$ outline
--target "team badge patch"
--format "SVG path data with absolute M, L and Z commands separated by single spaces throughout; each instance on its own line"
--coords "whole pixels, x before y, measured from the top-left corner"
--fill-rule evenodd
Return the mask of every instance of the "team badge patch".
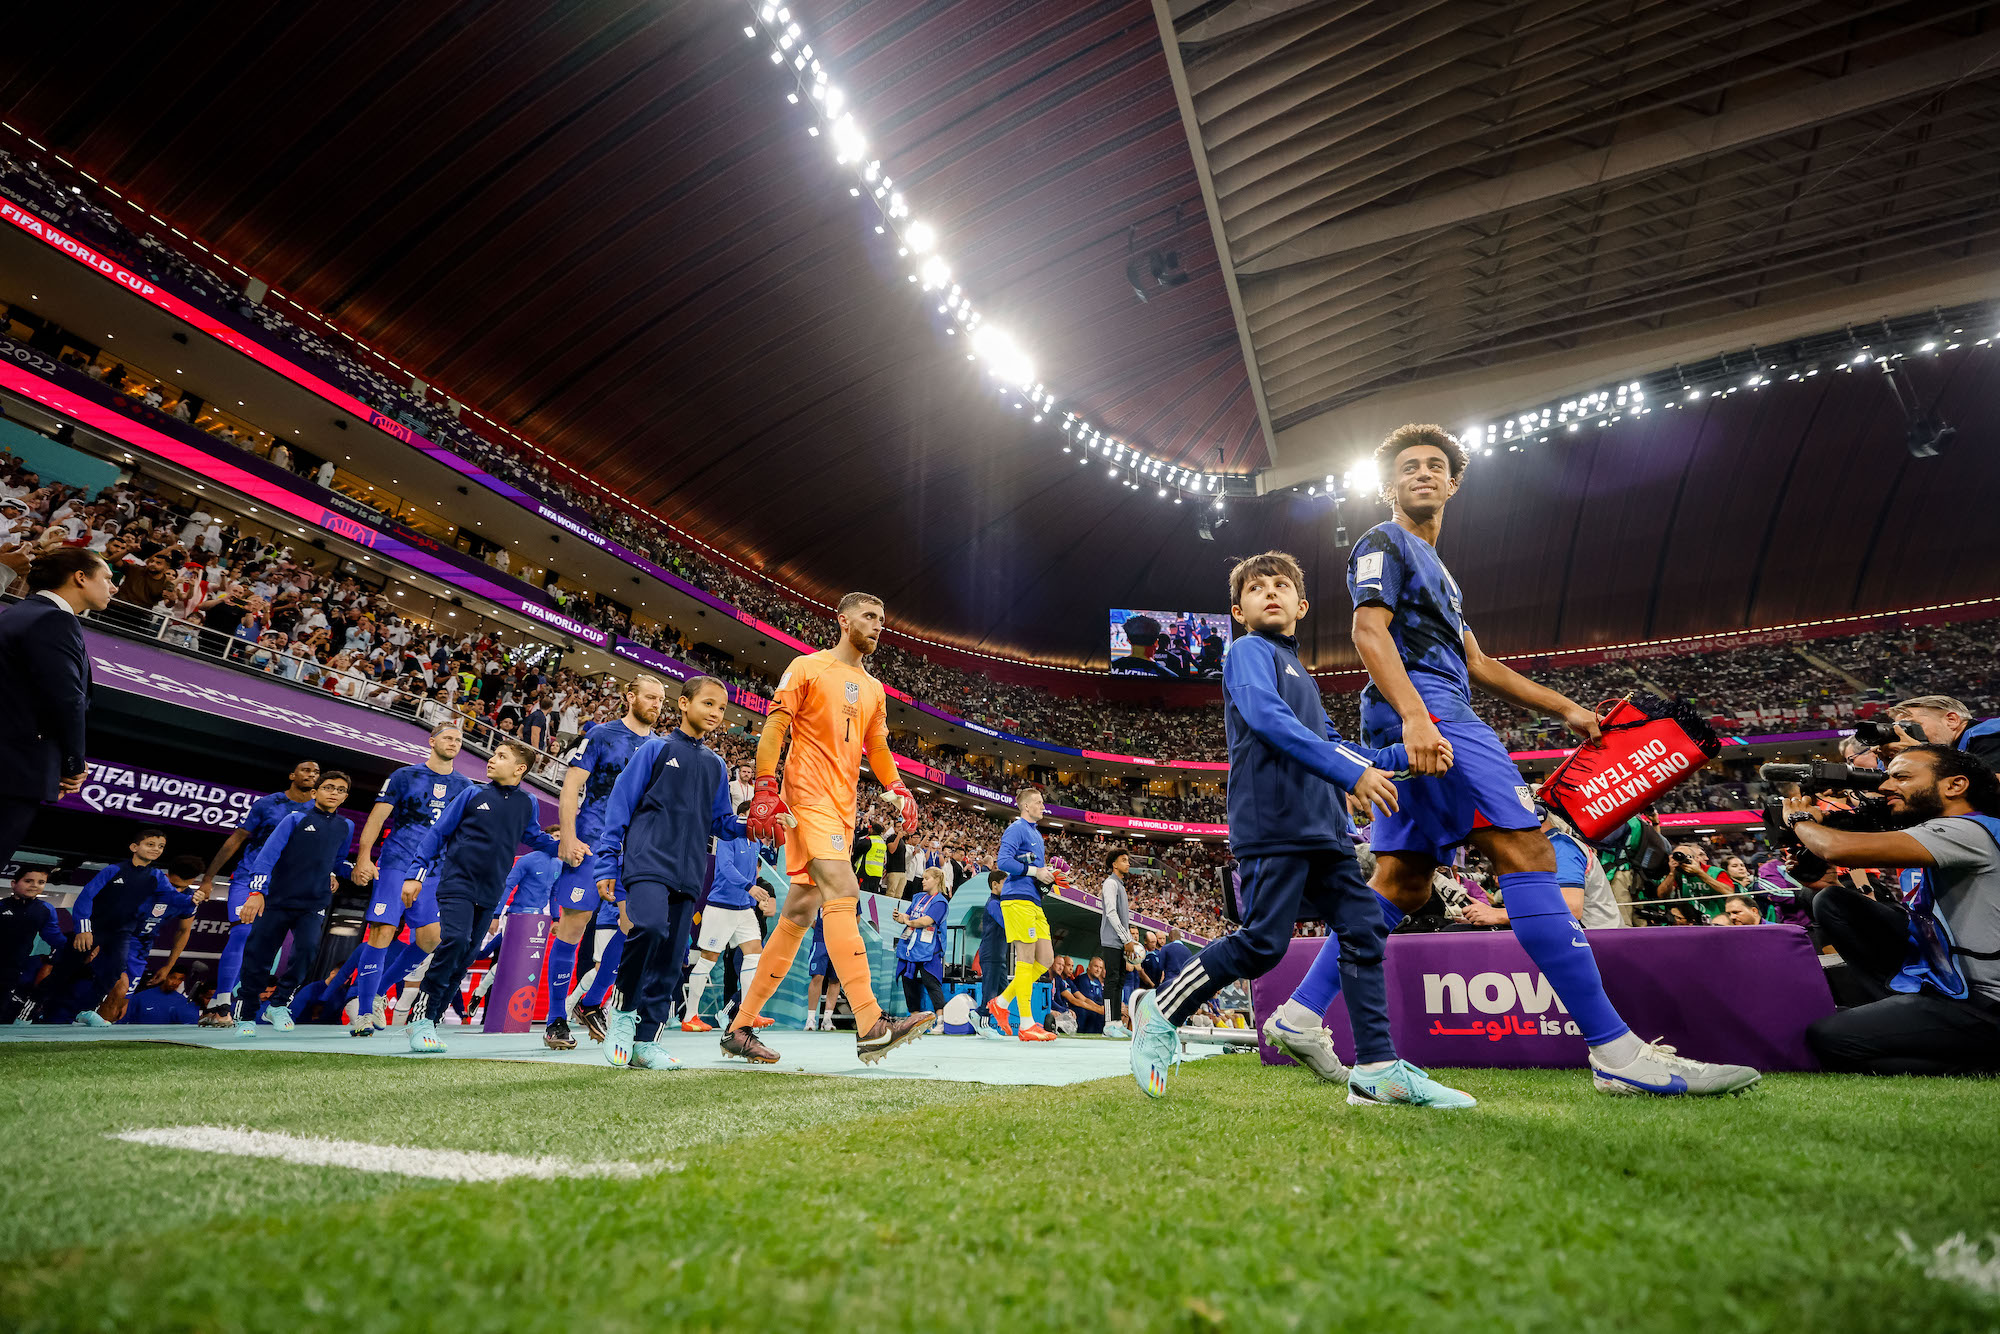
M 1377 551 L 1360 556 L 1355 564 L 1355 579 L 1357 583 L 1381 582 L 1384 561 L 1382 552 Z
M 844 835 L 836 833 L 830 837 L 831 846 L 836 850 L 844 849 L 846 840 Z
M 433 797 L 443 799 L 447 794 L 447 785 L 442 782 L 434 783 L 433 790 Z
M 1526 811 L 1531 814 L 1535 814 L 1535 805 L 1531 788 L 1525 785 L 1516 785 L 1515 789 L 1517 797 Z
M 845 694 L 848 704 L 858 703 L 860 693 L 858 683 L 848 681 L 845 685 Z

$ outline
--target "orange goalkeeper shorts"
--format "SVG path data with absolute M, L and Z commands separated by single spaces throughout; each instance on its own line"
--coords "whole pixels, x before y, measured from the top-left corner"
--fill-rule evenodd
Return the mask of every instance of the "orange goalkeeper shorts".
M 850 863 L 852 859 L 851 843 L 854 827 L 852 818 L 822 805 L 792 806 L 791 812 L 798 824 L 786 831 L 786 855 L 788 878 L 795 883 L 809 883 L 808 862 L 821 859 Z

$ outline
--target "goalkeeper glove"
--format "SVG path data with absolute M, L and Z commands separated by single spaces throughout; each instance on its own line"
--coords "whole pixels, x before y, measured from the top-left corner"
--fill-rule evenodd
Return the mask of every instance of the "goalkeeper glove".
M 779 793 L 779 782 L 775 775 L 759 776 L 755 781 L 753 796 L 745 818 L 746 830 L 752 839 L 767 843 L 779 843 L 783 838 L 781 819 L 789 819 L 791 813 Z
M 901 827 L 906 832 L 913 830 L 919 825 L 919 810 L 913 795 L 905 784 L 899 781 L 889 789 L 889 796 L 899 802 Z

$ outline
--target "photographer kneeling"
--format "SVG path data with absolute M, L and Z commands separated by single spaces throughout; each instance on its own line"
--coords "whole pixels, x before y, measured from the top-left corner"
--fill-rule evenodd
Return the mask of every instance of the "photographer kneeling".
M 1909 868 L 1903 878 L 1907 915 L 1840 886 L 1821 890 L 1813 914 L 1877 999 L 1819 1020 L 1807 1032 L 1808 1043 L 1827 1070 L 1888 1074 L 1948 1074 L 2000 1070 L 2000 779 L 1967 752 L 1934 743 L 1904 749 L 1891 760 L 1879 792 L 1904 828 L 1884 833 L 1826 828 L 1810 797 L 1787 798 L 1784 819 L 1806 849 L 1833 864 Z M 1900 962 L 1881 943 L 1891 941 L 1894 916 L 1900 916 L 1905 944 Z M 1850 935 L 1877 944 L 1848 956 L 1841 936 Z

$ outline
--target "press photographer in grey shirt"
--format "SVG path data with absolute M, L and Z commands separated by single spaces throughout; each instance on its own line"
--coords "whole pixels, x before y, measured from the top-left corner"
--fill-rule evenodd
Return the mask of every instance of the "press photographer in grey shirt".
M 2000 779 L 1973 755 L 1953 747 L 1927 743 L 1901 751 L 1890 760 L 1879 793 L 1904 827 L 1882 833 L 1830 829 L 1808 797 L 1787 798 L 1784 819 L 1806 849 L 1834 865 L 1897 868 L 1902 906 L 1880 904 L 1839 888 L 1824 889 L 1814 903 L 1815 919 L 1831 916 L 1845 923 L 1843 957 L 1880 998 L 1817 1021 L 1808 1031 L 1808 1042 L 1826 1069 L 1885 1074 L 1953 1074 L 2000 1070 Z M 1881 918 L 1867 923 L 1846 920 L 1860 912 Z M 1903 949 L 1895 950 L 1899 926 Z

